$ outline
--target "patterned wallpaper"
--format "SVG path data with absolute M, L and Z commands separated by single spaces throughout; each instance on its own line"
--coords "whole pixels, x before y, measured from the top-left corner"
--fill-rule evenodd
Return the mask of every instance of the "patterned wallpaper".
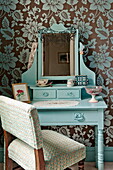
M 74 27 L 79 29 L 81 42 L 85 45 L 84 59 L 88 67 L 96 73 L 97 77 L 97 85 L 102 85 L 103 87 L 102 95 L 108 107 L 105 111 L 105 120 L 104 122 L 105 126 L 104 130 L 105 144 L 107 146 L 113 146 L 113 81 L 113 0 L 52 0 L 0 0 L 0 61 L 0 94 L 7 96 L 12 97 L 11 83 L 21 82 L 21 74 L 27 69 L 27 65 L 32 42 L 37 42 L 37 30 L 46 27 L 50 27 L 54 23 L 63 23 L 67 27 L 74 25 Z M 58 131 L 72 138 L 82 142 L 89 146 L 94 146 L 94 127 L 88 126 L 64 126 L 60 127 L 53 126 L 55 127 L 47 127 Z M 0 127 L 0 129 L 1 143 L 3 135 Z

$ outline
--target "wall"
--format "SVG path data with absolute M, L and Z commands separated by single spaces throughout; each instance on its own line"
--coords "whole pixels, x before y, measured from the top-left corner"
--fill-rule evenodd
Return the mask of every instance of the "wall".
M 113 106 L 113 47 L 113 0 L 80 0 L 58 0 L 54 1 L 46 0 L 11 0 L 9 1 L 5 0 L 0 2 L 0 17 L 1 21 L 0 38 L 0 88 L 0 94 L 12 97 L 11 83 L 16 83 L 21 81 L 21 75 L 26 69 L 27 64 L 32 42 L 37 41 L 38 29 L 51 26 L 54 23 L 58 23 L 62 22 L 65 26 L 69 26 L 73 25 L 74 27 L 79 29 L 81 42 L 85 45 L 84 59 L 88 67 L 96 73 L 97 77 L 97 85 L 102 85 L 103 87 L 102 95 L 108 107 L 105 111 L 105 126 L 104 130 L 105 144 L 107 146 L 113 146 L 113 114 L 112 110 Z M 53 126 L 52 129 L 56 130 L 84 143 L 88 146 L 94 146 L 94 128 L 89 126 L 74 126 L 76 127 L 69 126 L 57 127 Z M 2 132 L 0 132 L 1 138 L 2 136 Z

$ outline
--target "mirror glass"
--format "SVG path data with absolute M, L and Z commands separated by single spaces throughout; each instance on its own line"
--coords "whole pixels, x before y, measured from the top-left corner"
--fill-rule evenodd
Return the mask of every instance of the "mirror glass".
M 72 33 L 47 33 L 42 35 L 42 71 L 42 76 L 71 76 L 75 75 L 75 57 L 74 50 L 75 52 L 74 38 L 74 34 Z

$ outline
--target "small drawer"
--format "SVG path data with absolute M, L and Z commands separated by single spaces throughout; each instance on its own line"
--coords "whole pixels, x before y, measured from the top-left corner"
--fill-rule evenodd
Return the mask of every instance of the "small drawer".
M 64 99 L 62 98 L 67 99 L 80 99 L 81 98 L 80 91 L 79 89 L 70 90 L 72 89 L 68 90 L 58 90 L 57 93 L 57 97 L 60 99 Z
M 36 99 L 46 99 L 53 98 L 51 99 L 56 98 L 56 90 L 39 90 L 35 89 L 37 90 L 33 90 L 33 98 Z

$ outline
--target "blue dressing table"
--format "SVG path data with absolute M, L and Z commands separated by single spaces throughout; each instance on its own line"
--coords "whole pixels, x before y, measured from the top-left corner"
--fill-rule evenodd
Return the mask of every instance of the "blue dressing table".
M 85 90 L 83 84 L 82 86 L 78 86 L 67 87 L 66 83 L 68 79 L 75 79 L 75 75 L 87 75 L 88 81 L 88 85 L 92 86 L 95 85 L 95 73 L 88 69 L 85 65 L 83 59 L 82 53 L 84 46 L 79 41 L 79 35 L 78 30 L 72 27 L 68 29 L 61 24 L 53 24 L 51 28 L 46 28 L 42 30 L 39 30 L 38 35 L 38 47 L 35 53 L 34 57 L 34 61 L 32 65 L 22 76 L 22 82 L 28 83 L 30 95 L 32 100 L 32 104 L 34 104 L 38 110 L 41 126 L 64 125 L 95 125 L 95 160 L 99 170 L 104 170 L 104 164 L 103 160 L 104 156 L 103 143 L 104 114 L 104 109 L 108 107 L 103 100 L 101 96 L 97 96 L 99 103 L 89 103 L 89 97 Z M 40 79 L 47 79 L 54 82 L 62 82 L 60 83 L 53 83 L 52 86 L 44 87 L 38 87 L 35 83 Z M 67 104 L 70 100 L 74 103 L 71 105 L 65 105 L 65 100 Z M 68 51 L 68 49 L 66 41 L 69 42 L 70 47 Z M 59 100 L 64 102 L 64 105 L 60 104 Z M 78 105 L 73 104 L 78 100 Z M 65 42 L 65 45 L 62 45 L 63 41 Z M 54 63 L 57 60 L 58 65 Z M 60 46 L 58 44 L 61 39 Z M 46 104 L 46 101 L 49 102 L 49 104 Z M 57 48 L 60 51 L 56 51 Z M 71 61 L 67 61 L 69 56 L 69 60 Z M 64 69 L 64 72 L 61 70 Z M 56 58 L 58 57 L 58 61 Z

